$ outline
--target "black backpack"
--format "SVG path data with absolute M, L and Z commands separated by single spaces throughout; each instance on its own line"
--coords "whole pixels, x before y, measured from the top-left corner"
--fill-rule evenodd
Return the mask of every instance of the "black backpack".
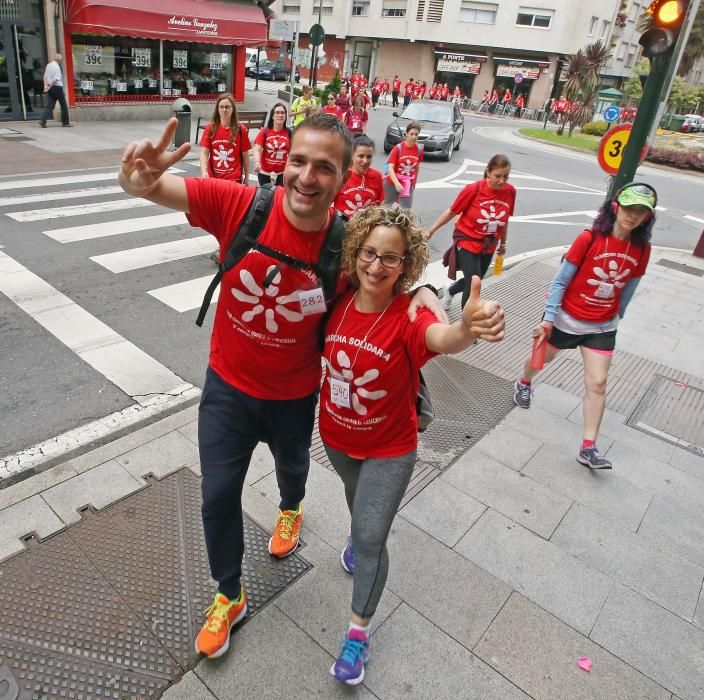
M 207 289 L 195 325 L 202 326 L 214 293 L 224 274 L 235 266 L 252 249 L 257 250 L 281 262 L 268 276 L 263 283 L 267 287 L 284 264 L 300 270 L 313 270 L 321 281 L 326 302 L 328 308 L 335 297 L 341 259 L 342 241 L 345 231 L 345 218 L 337 212 L 329 228 L 317 263 L 308 263 L 287 255 L 258 242 L 259 237 L 269 216 L 273 204 L 275 188 L 267 184 L 259 187 L 240 227 L 233 237 L 228 250 L 220 264 L 218 271 Z

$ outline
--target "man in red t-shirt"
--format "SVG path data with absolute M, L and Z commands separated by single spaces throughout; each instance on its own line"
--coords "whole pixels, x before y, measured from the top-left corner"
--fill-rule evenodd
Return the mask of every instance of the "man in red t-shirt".
M 398 101 L 399 93 L 401 89 L 402 81 L 396 73 L 392 82 L 392 107 L 398 107 Z
M 446 101 L 447 101 L 449 97 L 449 87 L 447 83 L 446 83 L 442 86 L 441 91 L 440 99 Z
M 388 106 L 388 96 L 390 92 L 390 83 L 388 79 L 384 79 L 382 83 L 382 89 L 381 96 L 384 100 L 385 106 Z
M 411 77 L 404 85 L 403 90 L 404 104 L 404 108 L 408 106 L 413 98 L 413 93 L 415 85 L 414 79 Z

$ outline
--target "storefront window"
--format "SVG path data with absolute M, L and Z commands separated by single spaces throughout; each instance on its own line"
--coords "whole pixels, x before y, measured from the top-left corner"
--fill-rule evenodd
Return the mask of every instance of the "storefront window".
M 113 100 L 135 100 L 183 95 L 195 98 L 210 99 L 219 93 L 226 92 L 232 84 L 232 55 L 226 46 L 206 44 L 164 42 L 163 53 L 163 85 L 160 84 L 159 41 L 122 37 L 108 37 L 84 35 L 72 35 L 72 45 L 75 93 L 78 100 L 90 101 L 101 97 Z

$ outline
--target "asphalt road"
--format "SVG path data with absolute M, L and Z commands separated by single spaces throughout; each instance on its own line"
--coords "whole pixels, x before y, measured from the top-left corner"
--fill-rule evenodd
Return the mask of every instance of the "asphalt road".
M 206 254 L 212 244 L 201 233 L 180 222 L 161 227 L 119 232 L 116 225 L 139 218 L 162 216 L 168 212 L 154 206 L 131 208 L 121 192 L 94 192 L 75 197 L 77 189 L 115 187 L 110 170 L 98 169 L 84 173 L 89 177 L 105 174 L 107 180 L 57 183 L 30 182 L 41 177 L 27 177 L 15 190 L 7 187 L 12 178 L 0 179 L 0 278 L 0 347 L 0 456 L 11 454 L 112 413 L 128 410 L 141 392 L 127 389 L 127 384 L 153 373 L 148 361 L 186 383 L 201 388 L 207 361 L 212 310 L 203 330 L 193 325 L 201 292 L 191 292 L 185 305 L 172 285 L 211 276 L 216 270 Z M 481 177 L 485 163 L 495 152 L 505 153 L 513 162 L 512 181 L 518 190 L 516 220 L 510 224 L 508 255 L 568 243 L 588 224 L 602 200 L 607 182 L 592 156 L 550 153 L 510 137 L 508 122 L 468 116 L 464 141 L 450 163 L 429 160 L 423 164 L 414 207 L 426 226 L 450 204 L 463 185 Z M 704 178 L 654 170 L 643 177 L 658 189 L 663 210 L 658 215 L 655 244 L 692 249 L 703 227 Z M 16 268 L 20 277 L 44 283 L 73 304 L 68 311 L 47 311 L 69 339 L 77 337 L 71 349 L 30 302 L 36 292 L 19 286 L 11 300 L 7 282 Z M 374 166 L 383 170 L 383 133 L 392 116 L 390 107 L 371 113 L 369 134 L 379 144 Z M 100 371 L 101 361 L 109 367 L 116 346 L 124 358 L 138 358 L 118 376 L 130 375 L 125 383 Z M 447 226 L 433 237 L 434 259 L 448 246 L 452 230 Z M 98 202 L 116 203 L 111 211 L 67 209 Z M 196 163 L 185 163 L 184 175 L 197 175 Z M 30 216 L 26 211 L 52 208 L 57 211 Z M 33 195 L 36 201 L 10 200 Z M 93 224 L 91 231 L 76 227 Z

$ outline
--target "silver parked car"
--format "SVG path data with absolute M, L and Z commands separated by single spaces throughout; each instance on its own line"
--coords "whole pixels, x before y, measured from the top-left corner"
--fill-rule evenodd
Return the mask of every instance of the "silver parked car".
M 396 112 L 392 113 L 396 118 L 387 128 L 384 140 L 384 152 L 388 154 L 395 145 L 405 140 L 405 132 L 407 124 L 411 122 L 418 122 L 421 126 L 419 141 L 424 147 L 424 153 L 428 155 L 437 155 L 446 161 L 451 161 L 453 151 L 458 150 L 464 134 L 464 119 L 457 105 L 451 102 L 431 100 L 419 100 L 411 102 L 400 114 Z

